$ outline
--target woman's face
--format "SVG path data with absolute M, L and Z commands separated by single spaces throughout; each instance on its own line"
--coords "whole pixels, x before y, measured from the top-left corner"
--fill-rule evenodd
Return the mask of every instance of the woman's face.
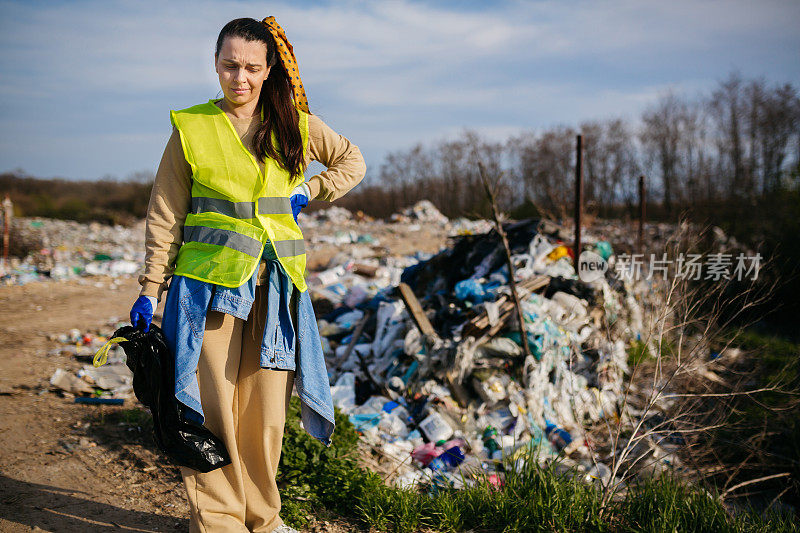
M 265 43 L 258 41 L 248 41 L 240 37 L 226 37 L 215 60 L 215 69 L 218 74 L 220 85 L 226 99 L 234 106 L 241 106 L 258 100 L 263 83 L 267 77 L 271 67 L 266 66 L 267 48 Z

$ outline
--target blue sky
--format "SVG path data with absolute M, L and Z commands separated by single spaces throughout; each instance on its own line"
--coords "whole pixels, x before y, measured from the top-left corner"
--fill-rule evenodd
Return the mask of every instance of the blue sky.
M 170 131 L 168 112 L 215 98 L 220 90 L 213 66 L 213 47 L 219 30 L 230 18 L 275 16 L 294 46 L 312 111 L 362 149 L 368 164 L 368 176 L 376 176 L 385 153 L 455 136 L 466 127 L 498 141 L 520 131 L 618 116 L 636 122 L 641 110 L 669 88 L 691 96 L 705 92 L 734 70 L 748 77 L 800 84 L 800 1 L 685 0 L 651 2 L 631 0 L 587 1 L 428 2 L 416 1 L 322 2 L 166 1 L 0 2 L 0 172 L 19 168 L 34 176 L 93 179 L 108 175 L 123 177 L 137 171 L 155 171 Z

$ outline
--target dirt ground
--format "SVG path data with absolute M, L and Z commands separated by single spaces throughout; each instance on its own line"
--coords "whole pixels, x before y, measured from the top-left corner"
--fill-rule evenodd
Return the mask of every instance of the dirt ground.
M 126 401 L 123 407 L 75 404 L 73 398 L 63 396 L 52 389 L 48 380 L 57 367 L 75 372 L 85 363 L 68 354 L 52 354 L 59 344 L 47 336 L 65 333 L 74 328 L 84 332 L 110 333 L 116 320 L 126 321 L 131 304 L 137 297 L 139 287 L 134 278 L 114 279 L 98 277 L 56 282 L 36 282 L 21 286 L 0 287 L 0 531 L 13 533 L 27 531 L 80 532 L 131 531 L 188 531 L 189 512 L 178 469 L 164 463 L 152 446 L 152 437 L 132 420 L 126 420 L 121 413 L 139 405 L 135 399 Z M 389 246 L 396 253 L 410 253 L 416 250 L 434 252 L 444 243 L 444 236 L 427 234 L 421 238 L 402 234 Z M 309 256 L 309 269 L 317 270 L 344 247 L 318 244 Z M 307 531 L 347 531 L 348 527 L 318 519 Z
M 47 339 L 49 334 L 60 334 L 75 328 L 84 331 L 109 331 L 108 320 L 114 317 L 124 318 L 137 295 L 139 286 L 134 279 L 126 278 L 114 283 L 108 277 L 61 282 L 40 282 L 0 289 L 0 451 L 0 530 L 5 532 L 32 531 L 175 531 L 188 529 L 188 509 L 177 469 L 160 464 L 157 455 L 140 444 L 147 435 L 133 435 L 127 440 L 117 429 L 128 429 L 105 424 L 103 420 L 115 412 L 133 407 L 136 400 L 127 400 L 124 407 L 81 405 L 50 390 L 49 379 L 56 367 L 74 371 L 83 364 L 71 355 L 48 355 L 59 343 Z

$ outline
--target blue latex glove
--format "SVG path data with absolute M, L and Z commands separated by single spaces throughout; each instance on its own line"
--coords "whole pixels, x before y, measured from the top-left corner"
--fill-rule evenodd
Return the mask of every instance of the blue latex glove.
M 307 185 L 304 183 L 294 188 L 290 195 L 290 200 L 294 218 L 296 223 L 298 215 L 303 208 L 308 205 L 310 194 L 310 190 Z
M 136 301 L 131 309 L 130 316 L 132 326 L 147 333 L 152 321 L 157 302 L 156 298 L 148 296 L 140 296 Z

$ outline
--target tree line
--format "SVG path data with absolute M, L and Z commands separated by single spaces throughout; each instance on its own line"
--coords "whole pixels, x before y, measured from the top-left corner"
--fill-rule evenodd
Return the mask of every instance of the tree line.
M 502 142 L 492 142 L 469 130 L 458 138 L 389 153 L 377 172 L 337 203 L 381 218 L 421 199 L 431 200 L 447 217 L 486 215 L 488 208 L 476 164 L 479 158 L 493 175 L 504 174 L 499 200 L 503 208 L 512 212 L 527 203 L 541 213 L 562 218 L 573 211 L 576 135 L 583 135 L 584 192 L 587 209 L 608 217 L 631 211 L 638 202 L 638 175 L 646 176 L 649 203 L 669 219 L 682 210 L 729 202 L 754 202 L 756 198 L 800 186 L 800 100 L 797 87 L 790 83 L 773 84 L 761 79 L 746 79 L 734 72 L 707 94 L 688 96 L 672 91 L 665 93 L 643 111 L 637 125 L 620 118 L 584 121 L 576 127 L 561 125 L 538 131 L 523 132 Z
M 144 217 L 149 201 L 153 178 L 152 173 L 144 172 L 134 173 L 123 181 L 110 176 L 94 181 L 80 181 L 61 179 L 42 179 L 27 175 L 20 170 L 0 174 L 0 194 L 8 194 L 14 203 L 14 211 L 17 216 L 40 217 L 73 220 L 84 222 L 97 221 L 108 224 L 131 224 Z
M 686 210 L 753 203 L 781 191 L 797 189 L 800 184 L 800 100 L 797 87 L 790 83 L 770 83 L 762 79 L 746 79 L 734 72 L 705 95 L 689 96 L 672 91 L 665 93 L 643 111 L 636 125 L 620 118 L 585 121 L 576 126 L 560 125 L 537 131 L 524 131 L 501 142 L 489 140 L 472 131 L 465 131 L 459 137 L 432 144 L 422 144 L 389 153 L 377 170 L 335 204 L 384 218 L 420 200 L 429 199 L 448 217 L 488 216 L 489 208 L 476 164 L 480 159 L 492 176 L 504 176 L 497 194 L 500 207 L 514 215 L 541 214 L 563 220 L 573 211 L 576 134 L 583 134 L 584 197 L 586 210 L 601 216 L 635 215 L 638 198 L 638 176 L 646 175 L 648 213 L 669 219 Z M 11 192 L 19 215 L 122 222 L 145 215 L 153 173 L 140 173 L 122 181 L 107 177 L 95 182 L 36 179 L 14 171 L 0 176 L 0 192 Z M 314 202 L 308 210 L 328 207 L 325 202 Z

